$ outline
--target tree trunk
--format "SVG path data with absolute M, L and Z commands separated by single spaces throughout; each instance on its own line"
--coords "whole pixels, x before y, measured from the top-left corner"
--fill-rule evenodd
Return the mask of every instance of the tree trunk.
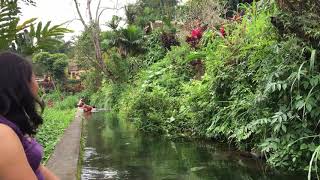
M 95 49 L 95 58 L 99 65 L 99 68 L 104 74 L 111 82 L 115 82 L 115 79 L 113 74 L 108 68 L 105 63 L 103 59 L 100 41 L 100 29 L 99 25 L 98 20 L 94 20 L 92 15 L 91 8 L 91 4 L 92 0 L 87 0 L 87 8 L 89 16 L 90 26 L 88 26 L 84 20 L 82 15 L 81 14 L 77 0 L 74 0 L 75 5 L 80 19 L 86 31 L 91 31 L 91 35 L 92 39 Z M 97 10 L 98 11 L 100 4 L 100 0 L 98 5 Z

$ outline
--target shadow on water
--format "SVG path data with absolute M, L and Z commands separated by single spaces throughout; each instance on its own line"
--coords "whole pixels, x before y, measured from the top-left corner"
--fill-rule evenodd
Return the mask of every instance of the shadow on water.
M 268 171 L 262 162 L 246 158 L 241 157 L 230 151 L 226 147 L 219 145 L 206 142 L 172 141 L 160 136 L 155 137 L 141 134 L 136 131 L 130 124 L 118 119 L 107 113 L 97 113 L 87 120 L 87 133 L 86 131 L 87 140 L 84 151 L 82 173 L 81 178 L 84 180 L 96 179 L 147 180 L 242 180 L 300 180 L 305 178 L 292 175 L 284 174 Z

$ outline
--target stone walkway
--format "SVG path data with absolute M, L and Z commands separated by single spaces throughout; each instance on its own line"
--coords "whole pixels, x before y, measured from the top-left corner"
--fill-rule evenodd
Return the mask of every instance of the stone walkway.
M 62 180 L 76 180 L 77 178 L 77 172 L 79 155 L 80 147 L 80 143 L 82 127 L 82 114 L 79 110 L 78 112 L 77 110 L 75 118 L 68 128 L 65 132 L 62 138 L 56 147 L 46 166 L 47 167 L 58 176 Z

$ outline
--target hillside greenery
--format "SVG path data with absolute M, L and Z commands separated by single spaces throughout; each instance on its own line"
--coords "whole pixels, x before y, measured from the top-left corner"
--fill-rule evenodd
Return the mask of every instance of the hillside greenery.
M 316 169 L 320 143 L 319 138 L 320 90 L 319 38 L 319 18 L 317 2 L 307 0 L 308 8 L 294 1 L 260 1 L 256 2 L 238 1 L 231 5 L 224 1 L 206 6 L 201 6 L 204 12 L 212 12 L 213 16 L 219 18 L 211 21 L 206 21 L 205 14 L 191 12 L 198 7 L 197 0 L 193 0 L 186 4 L 166 9 L 174 11 L 168 14 L 190 13 L 194 18 L 164 16 L 151 5 L 142 2 L 128 6 L 127 19 L 128 27 L 116 27 L 109 31 L 101 33 L 105 62 L 117 77 L 114 83 L 100 76 L 93 63 L 87 66 L 88 74 L 85 79 L 87 90 L 87 97 L 91 99 L 91 104 L 107 108 L 115 112 L 120 117 L 134 124 L 142 131 L 153 134 L 163 134 L 170 137 L 195 137 L 231 143 L 240 150 L 250 152 L 266 160 L 271 167 L 295 170 L 310 170 L 310 174 Z M 190 25 L 193 19 L 199 19 L 208 23 L 209 27 L 197 47 L 191 47 L 185 40 L 185 35 L 191 29 L 183 28 Z M 90 55 L 90 48 L 82 46 L 88 41 L 84 32 L 76 43 L 83 45 L 76 47 L 77 51 Z M 147 24 L 159 19 L 163 20 L 163 26 L 150 32 L 141 32 Z M 232 14 L 240 17 L 231 19 L 226 16 L 230 10 L 234 10 Z M 184 22 L 184 27 L 172 23 L 173 20 Z M 219 30 L 222 26 L 227 34 L 223 37 Z M 144 11 L 133 11 L 140 8 Z M 90 62 L 80 59 L 80 62 Z

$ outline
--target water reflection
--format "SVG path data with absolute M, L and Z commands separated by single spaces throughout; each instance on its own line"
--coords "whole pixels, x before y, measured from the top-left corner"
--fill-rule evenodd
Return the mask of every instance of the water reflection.
M 87 139 L 83 162 L 82 179 L 89 180 L 94 179 L 149 180 L 248 180 L 299 180 L 303 178 L 292 175 L 285 175 L 273 172 L 266 171 L 265 167 L 261 162 L 248 159 L 239 156 L 233 152 L 229 151 L 228 148 L 204 142 L 171 141 L 163 137 L 153 137 L 146 135 L 138 134 L 130 124 L 112 117 L 108 114 L 99 113 L 94 115 L 87 122 Z

